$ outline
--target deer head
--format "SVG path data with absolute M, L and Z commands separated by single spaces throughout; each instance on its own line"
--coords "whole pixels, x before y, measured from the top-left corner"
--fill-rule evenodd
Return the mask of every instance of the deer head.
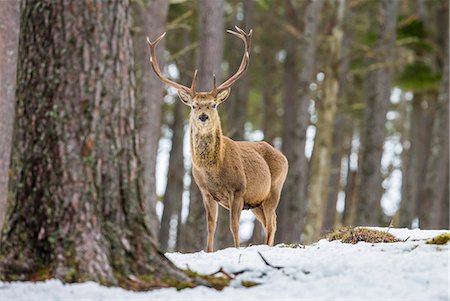
M 197 70 L 195 70 L 190 88 L 180 84 L 169 79 L 163 75 L 156 59 L 156 47 L 166 33 L 164 33 L 152 42 L 147 37 L 147 41 L 150 49 L 150 63 L 157 77 L 163 82 L 175 88 L 181 101 L 186 105 L 191 107 L 191 111 L 190 120 L 191 124 L 201 131 L 207 131 L 214 127 L 211 125 L 220 124 L 219 117 L 217 111 L 217 106 L 225 101 L 228 97 L 230 93 L 232 85 L 241 77 L 248 68 L 251 42 L 252 30 L 247 33 L 235 25 L 236 31 L 227 30 L 227 32 L 237 37 L 243 41 L 245 48 L 243 57 L 240 66 L 235 74 L 218 86 L 216 86 L 216 79 L 213 73 L 213 89 L 208 92 L 197 92 L 196 88 Z

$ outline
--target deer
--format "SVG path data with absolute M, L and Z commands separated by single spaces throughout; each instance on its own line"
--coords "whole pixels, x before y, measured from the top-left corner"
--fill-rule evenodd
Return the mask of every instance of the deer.
M 190 88 L 175 82 L 164 76 L 158 64 L 156 56 L 156 47 L 166 33 L 162 34 L 152 42 L 147 37 L 150 53 L 150 64 L 156 76 L 164 83 L 176 89 L 180 101 L 191 108 L 189 119 L 190 145 L 192 160 L 192 171 L 193 177 L 201 192 L 207 220 L 207 252 L 213 252 L 214 235 L 216 227 L 218 214 L 218 204 L 229 211 L 230 227 L 236 248 L 240 248 L 239 231 L 240 216 L 242 211 L 250 208 L 265 230 L 265 243 L 273 247 L 277 223 L 276 210 L 280 199 L 280 195 L 288 172 L 288 162 L 285 156 L 278 150 L 266 142 L 235 141 L 223 135 L 218 110 L 218 106 L 227 100 L 230 94 L 231 88 L 236 81 L 243 76 L 249 65 L 249 61 L 252 29 L 248 33 L 235 25 L 235 31 L 226 31 L 244 42 L 244 54 L 239 67 L 235 74 L 216 87 L 216 78 L 213 73 L 213 89 L 208 92 L 196 92 L 197 69 L 194 73 Z

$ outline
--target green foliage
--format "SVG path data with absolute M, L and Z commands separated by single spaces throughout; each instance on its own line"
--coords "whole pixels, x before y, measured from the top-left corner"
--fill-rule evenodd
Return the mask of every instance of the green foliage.
M 412 20 L 403 20 L 402 25 L 398 27 L 397 32 L 397 40 L 405 47 L 414 51 L 418 53 L 425 52 L 430 52 L 434 49 L 431 44 L 427 39 L 428 35 L 425 25 L 422 21 L 417 19 L 408 18 Z M 400 18 L 400 22 L 405 18 Z
M 400 88 L 417 92 L 430 90 L 435 91 L 439 89 L 440 82 L 441 78 L 441 74 L 435 73 L 433 71 L 428 65 L 423 62 L 418 61 L 407 65 L 398 77 L 396 83 Z
M 447 244 L 450 240 L 450 233 L 446 233 L 439 235 L 431 239 L 426 242 L 428 244 L 436 244 L 440 245 Z

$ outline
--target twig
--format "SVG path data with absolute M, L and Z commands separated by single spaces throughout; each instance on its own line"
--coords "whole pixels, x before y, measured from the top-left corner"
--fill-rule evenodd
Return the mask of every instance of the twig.
M 391 219 L 388 229 L 386 231 L 383 236 L 381 243 L 384 243 L 384 241 L 390 229 L 393 225 L 393 220 Z
M 258 253 L 261 258 L 266 265 L 273 268 L 277 269 L 281 269 L 284 267 L 279 266 L 275 266 L 271 264 L 264 258 L 262 254 L 258 251 Z
M 405 242 L 409 240 L 410 236 L 407 237 L 407 238 L 402 241 Z
M 234 279 L 234 277 L 225 271 L 224 271 L 223 267 L 220 267 L 220 269 L 218 271 L 211 274 L 209 275 L 211 276 L 215 275 L 219 273 L 221 273 L 226 276 L 226 277 L 230 279 Z

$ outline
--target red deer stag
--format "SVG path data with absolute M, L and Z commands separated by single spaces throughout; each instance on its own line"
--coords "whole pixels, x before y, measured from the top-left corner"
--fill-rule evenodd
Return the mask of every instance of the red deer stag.
M 153 42 L 147 39 L 150 50 L 150 63 L 157 77 L 163 82 L 175 88 L 182 102 L 191 107 L 189 124 L 190 128 L 190 143 L 193 165 L 193 176 L 202 194 L 204 206 L 206 211 L 208 235 L 207 244 L 207 251 L 212 252 L 219 204 L 230 211 L 230 228 L 234 238 L 235 248 L 240 246 L 238 234 L 240 216 L 242 209 L 251 209 L 265 229 L 266 235 L 266 244 L 273 246 L 276 229 L 276 209 L 279 202 L 280 195 L 288 170 L 288 163 L 285 156 L 266 142 L 254 142 L 234 141 L 222 134 L 220 119 L 217 110 L 218 105 L 224 102 L 230 94 L 231 87 L 244 73 L 248 68 L 252 30 L 247 33 L 236 26 L 236 31 L 226 31 L 244 41 L 245 51 L 239 69 L 234 75 L 217 87 L 214 74 L 213 77 L 213 89 L 209 92 L 196 92 L 197 69 L 194 73 L 192 83 L 190 88 L 172 81 L 163 75 L 156 59 L 156 45 L 165 36 L 165 32 Z

